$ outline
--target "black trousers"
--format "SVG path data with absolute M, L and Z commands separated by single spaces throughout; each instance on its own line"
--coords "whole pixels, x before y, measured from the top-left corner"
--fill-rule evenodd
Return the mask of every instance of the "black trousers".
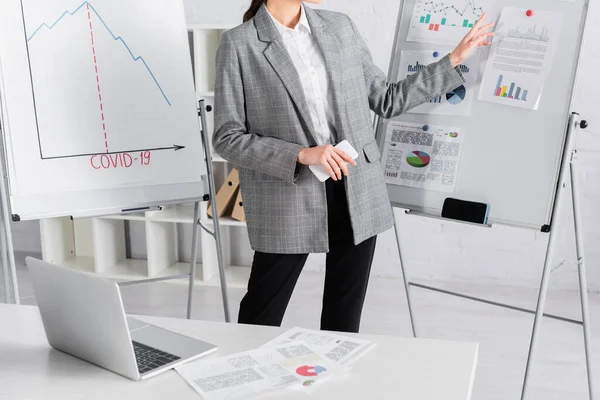
M 358 245 L 354 245 L 344 181 L 334 181 L 330 179 L 326 184 L 328 212 L 329 244 L 331 249 L 327 255 L 325 284 L 322 304 L 321 325 L 322 330 L 345 332 L 358 332 L 376 243 L 376 237 L 371 238 Z M 305 264 L 308 254 L 274 254 L 255 252 L 247 293 L 241 302 L 238 323 L 274 326 L 280 326 L 296 283 Z

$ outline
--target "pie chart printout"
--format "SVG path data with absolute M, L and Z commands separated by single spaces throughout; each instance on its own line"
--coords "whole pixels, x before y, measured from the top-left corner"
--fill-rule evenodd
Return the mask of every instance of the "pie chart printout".
M 427 167 L 430 163 L 431 159 L 430 155 L 425 152 L 421 151 L 413 151 L 406 159 L 407 163 L 411 166 L 415 168 L 423 168 Z
M 313 377 L 318 376 L 318 375 L 327 371 L 327 369 L 321 366 L 315 365 L 317 366 L 310 366 L 306 365 L 297 368 L 296 373 L 301 376 L 308 377 Z
M 461 86 L 451 91 L 446 94 L 446 98 L 449 103 L 455 105 L 462 103 L 465 98 L 467 94 L 466 86 L 462 85 Z

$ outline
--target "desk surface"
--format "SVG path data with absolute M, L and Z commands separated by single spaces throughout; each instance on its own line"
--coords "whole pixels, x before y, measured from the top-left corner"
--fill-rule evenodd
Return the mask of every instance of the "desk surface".
M 199 396 L 172 370 L 146 381 L 134 382 L 50 348 L 47 342 L 37 307 L 0 305 L 0 399 L 16 399 L 23 400 L 46 399 L 76 400 L 156 399 L 199 400 Z M 354 364 L 348 376 L 334 378 L 318 388 L 310 397 L 314 399 L 359 399 L 470 400 L 474 379 L 478 348 L 476 344 L 367 335 L 358 335 L 377 344 Z M 216 344 L 219 348 L 218 353 L 209 357 L 234 353 L 256 348 L 285 331 L 286 329 L 149 317 L 136 317 L 153 324 Z M 305 394 L 292 391 L 270 393 L 259 399 L 307 399 Z

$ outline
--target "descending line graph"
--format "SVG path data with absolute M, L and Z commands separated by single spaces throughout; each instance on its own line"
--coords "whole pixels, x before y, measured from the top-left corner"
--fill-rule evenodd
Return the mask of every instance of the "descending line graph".
M 141 55 L 136 57 L 132 50 L 121 36 L 116 36 L 106 23 L 102 17 L 89 1 L 85 1 L 77 7 L 74 11 L 64 11 L 50 26 L 46 23 L 42 23 L 34 30 L 32 34 L 27 37 L 27 41 L 29 42 L 34 39 L 37 34 L 44 28 L 48 29 L 49 31 L 53 29 L 66 17 L 76 15 L 80 10 L 89 9 L 96 15 L 113 39 L 122 43 L 127 50 L 134 61 L 141 61 L 169 106 L 172 105 L 169 99 L 165 93 L 151 69 L 144 58 Z
M 1 83 L 3 130 L 7 145 L 3 155 L 11 168 L 10 191 L 15 199 L 14 212 L 26 218 L 70 215 L 75 212 L 84 215 L 126 208 L 132 202 L 142 205 L 167 203 L 175 198 L 192 199 L 202 195 L 202 182 L 207 172 L 202 154 L 204 148 L 190 47 L 191 43 L 183 2 L 169 0 L 0 0 L 0 21 Z
M 174 13 L 169 0 L 159 0 L 145 4 L 144 12 L 140 12 L 139 0 L 110 0 L 94 1 L 70 0 L 20 0 L 24 42 L 27 53 L 40 159 L 53 160 L 100 156 L 105 158 L 125 153 L 159 152 L 163 154 L 188 148 L 189 135 L 198 130 L 192 74 L 189 62 L 189 49 L 184 30 L 171 30 L 172 26 L 182 22 L 181 16 Z M 165 60 L 164 53 L 172 55 Z

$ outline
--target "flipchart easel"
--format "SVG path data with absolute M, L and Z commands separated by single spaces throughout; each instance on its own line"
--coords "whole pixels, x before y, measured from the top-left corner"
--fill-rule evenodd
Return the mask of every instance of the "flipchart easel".
M 195 285 L 197 254 L 198 230 L 199 226 L 205 230 L 215 239 L 225 321 L 230 323 L 230 316 L 226 277 L 223 261 L 219 219 L 216 210 L 216 202 L 212 201 L 212 209 L 215 214 L 213 220 L 214 232 L 202 225 L 200 221 L 200 201 L 208 201 L 212 198 L 216 198 L 211 149 L 206 124 L 206 113 L 213 109 L 209 106 L 205 106 L 205 100 L 199 100 L 198 115 L 201 121 L 201 135 L 207 168 L 208 194 L 201 200 L 194 202 L 194 209 L 190 273 L 184 274 L 123 282 L 119 283 L 120 287 L 149 283 L 181 279 L 189 279 L 188 290 L 187 319 L 191 318 L 193 306 L 193 290 Z M 5 302 L 9 303 L 20 304 L 19 293 L 10 220 L 10 207 L 8 199 L 8 189 L 4 161 L 0 162 L 0 172 L 4 178 L 0 184 L 1 204 L 2 208 L 0 236 L 2 251 L 3 274 Z M 92 215 L 96 218 L 100 215 Z
M 586 267 L 583 242 L 581 206 L 579 200 L 579 184 L 577 172 L 577 157 L 576 140 L 577 132 L 588 127 L 587 121 L 581 119 L 578 113 L 572 111 L 568 117 L 567 130 L 565 136 L 559 172 L 558 183 L 550 220 L 552 225 L 543 226 L 542 231 L 549 234 L 536 310 L 531 310 L 458 293 L 412 282 L 403 255 L 399 232 L 401 228 L 395 222 L 395 231 L 402 276 L 404 284 L 412 333 L 416 338 L 418 334 L 411 292 L 411 287 L 416 287 L 487 304 L 535 315 L 520 400 L 530 400 L 529 391 L 530 373 L 537 348 L 543 317 L 553 318 L 560 321 L 579 325 L 583 328 L 589 399 L 595 400 L 594 371 L 592 359 L 591 334 Z M 564 260 L 555 268 L 554 258 L 562 228 L 561 223 L 565 205 L 565 200 L 570 194 L 573 205 L 571 211 L 573 215 L 579 283 L 580 300 L 582 315 L 581 321 L 571 319 L 545 313 L 545 308 L 551 272 L 564 264 Z M 392 207 L 404 209 L 406 213 L 441 220 L 445 219 L 433 214 L 411 209 L 404 204 L 397 202 L 392 198 Z M 400 26 L 403 20 L 403 11 L 408 0 L 403 0 L 400 5 L 400 10 L 394 43 L 394 52 L 398 47 L 398 41 L 402 40 L 400 36 Z M 589 12 L 587 8 L 589 4 L 586 0 L 584 19 L 581 29 L 581 46 L 583 47 Z M 394 72 L 399 58 L 392 53 L 389 75 L 390 81 L 395 81 L 397 77 Z M 380 117 L 375 119 L 375 128 L 381 141 L 381 128 L 384 122 Z M 581 60 L 581 48 L 577 51 L 577 67 Z M 491 227 L 491 225 L 478 225 L 482 227 Z M 575 85 L 577 76 L 575 73 Z

